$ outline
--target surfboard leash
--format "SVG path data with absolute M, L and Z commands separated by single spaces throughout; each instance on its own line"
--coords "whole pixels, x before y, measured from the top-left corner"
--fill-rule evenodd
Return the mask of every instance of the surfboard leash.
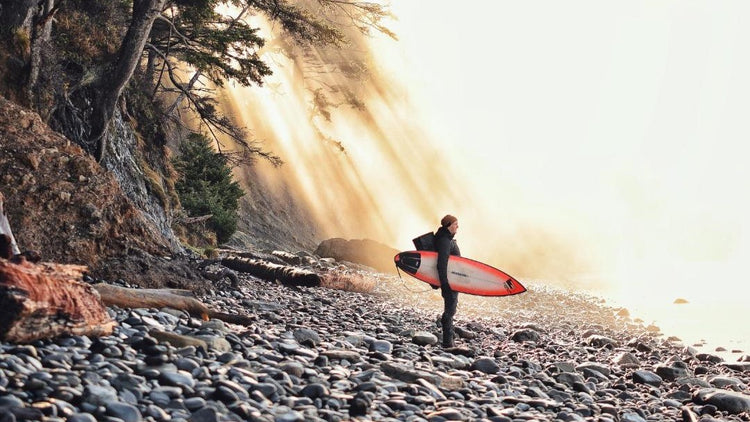
M 431 288 L 426 290 L 420 291 L 416 291 L 409 288 L 406 284 L 402 277 L 401 278 L 400 270 L 397 265 L 397 272 L 403 286 L 407 291 L 414 293 L 424 293 L 428 292 L 433 289 Z

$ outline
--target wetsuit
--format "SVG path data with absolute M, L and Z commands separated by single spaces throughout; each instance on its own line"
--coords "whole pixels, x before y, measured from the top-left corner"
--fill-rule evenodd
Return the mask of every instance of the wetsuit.
M 437 265 L 438 273 L 441 285 L 441 293 L 444 300 L 444 311 L 441 319 L 443 338 L 442 342 L 444 347 L 454 347 L 453 332 L 453 318 L 456 312 L 458 292 L 453 291 L 448 284 L 447 271 L 447 266 L 449 255 L 453 255 L 460 256 L 460 251 L 456 242 L 453 238 L 455 236 L 450 233 L 448 229 L 444 227 L 440 227 L 435 234 L 435 244 L 438 255 Z

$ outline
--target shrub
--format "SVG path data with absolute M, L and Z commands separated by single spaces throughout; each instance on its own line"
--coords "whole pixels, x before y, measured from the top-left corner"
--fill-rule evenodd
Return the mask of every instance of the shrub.
M 190 217 L 194 217 L 212 214 L 207 225 L 209 229 L 215 232 L 219 243 L 225 242 L 236 230 L 239 206 L 238 201 L 244 194 L 238 183 L 233 180 L 231 169 L 225 156 L 214 151 L 208 138 L 199 134 L 192 134 L 180 144 L 179 155 L 172 161 L 179 176 L 175 187 L 179 196 L 181 204 Z

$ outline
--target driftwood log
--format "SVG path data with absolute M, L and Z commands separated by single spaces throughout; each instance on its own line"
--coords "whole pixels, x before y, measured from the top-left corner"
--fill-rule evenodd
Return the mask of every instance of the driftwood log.
M 227 258 L 221 260 L 222 265 L 233 270 L 248 273 L 256 277 L 269 281 L 278 281 L 285 285 L 316 287 L 320 286 L 321 280 L 319 276 L 314 272 L 296 267 L 279 265 L 260 260 L 233 257 Z
M 187 290 L 171 289 L 131 289 L 101 283 L 93 286 L 101 296 L 103 302 L 109 306 L 117 306 L 123 308 L 161 308 L 166 307 L 186 311 L 191 315 L 206 320 L 213 318 L 227 322 L 246 326 L 252 324 L 253 318 L 247 316 L 224 313 L 213 310 L 193 297 L 191 292 Z
M 98 336 L 111 334 L 116 323 L 110 318 L 97 292 L 89 285 L 80 281 L 82 274 L 87 268 L 83 266 L 54 264 L 50 263 L 34 264 L 22 259 L 17 263 L 0 258 L 0 339 L 4 341 L 23 343 L 64 334 Z
M 222 283 L 224 279 L 228 279 L 232 288 L 237 289 L 239 285 L 239 279 L 235 272 L 221 265 L 221 259 L 207 259 L 200 263 L 197 268 L 201 273 L 202 276 L 213 282 L 214 286 L 221 288 L 230 287 Z M 215 264 L 219 267 L 217 270 L 209 270 L 209 267 Z

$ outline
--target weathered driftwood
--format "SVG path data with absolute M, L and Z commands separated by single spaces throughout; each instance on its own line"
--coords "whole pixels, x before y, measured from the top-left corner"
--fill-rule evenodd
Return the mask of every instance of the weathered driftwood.
M 268 281 L 278 281 L 286 285 L 317 287 L 321 285 L 321 279 L 316 273 L 296 267 L 279 265 L 259 260 L 230 257 L 221 260 L 222 265 L 236 271 L 244 272 Z
M 231 287 L 236 289 L 239 285 L 239 279 L 236 273 L 228 268 L 224 267 L 220 268 L 217 270 L 209 270 L 209 266 L 216 264 L 217 266 L 221 266 L 221 259 L 207 259 L 200 263 L 197 268 L 201 273 L 202 276 L 213 282 L 214 286 L 219 288 L 230 287 L 221 282 L 225 279 L 228 279 Z
M 89 285 L 80 281 L 82 274 L 87 268 L 83 266 L 55 264 L 49 263 L 33 264 L 22 259 L 17 263 L 0 258 L 0 340 L 22 343 L 64 334 L 98 336 L 111 334 L 116 323 L 110 318 L 97 292 Z
M 101 296 L 103 302 L 109 306 L 117 306 L 123 308 L 159 308 L 166 307 L 186 311 L 191 315 L 207 320 L 211 318 L 219 319 L 223 321 L 240 325 L 248 325 L 252 324 L 252 319 L 246 316 L 230 314 L 214 311 L 193 297 L 191 292 L 187 290 L 171 289 L 131 289 L 101 283 L 93 286 Z

